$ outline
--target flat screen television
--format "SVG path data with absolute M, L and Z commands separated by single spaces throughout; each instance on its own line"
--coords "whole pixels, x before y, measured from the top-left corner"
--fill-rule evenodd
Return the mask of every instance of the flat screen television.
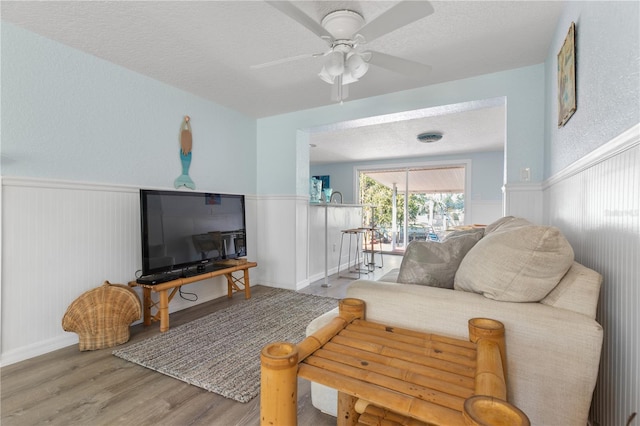
M 240 195 L 176 191 L 146 190 L 142 189 L 140 195 L 142 261 L 142 276 L 178 271 L 205 271 L 206 267 L 220 260 L 246 256 L 246 237 L 245 204 L 244 196 Z

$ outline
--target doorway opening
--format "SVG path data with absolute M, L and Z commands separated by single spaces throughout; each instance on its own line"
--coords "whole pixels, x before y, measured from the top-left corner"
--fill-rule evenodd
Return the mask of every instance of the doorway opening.
M 374 234 L 375 244 L 381 243 L 382 252 L 402 254 L 410 242 L 416 240 L 440 241 L 452 228 L 465 224 L 465 199 L 469 164 L 465 163 L 459 164 L 420 165 L 358 170 L 358 184 L 359 202 L 370 207 L 365 209 L 363 221 L 366 226 L 375 229 Z

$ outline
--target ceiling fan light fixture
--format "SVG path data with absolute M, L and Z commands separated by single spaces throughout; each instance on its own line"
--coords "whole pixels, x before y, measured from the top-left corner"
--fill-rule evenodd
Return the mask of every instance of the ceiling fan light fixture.
M 357 80 L 366 74 L 369 68 L 369 64 L 365 61 L 361 55 L 356 53 L 351 53 L 347 58 L 345 66 L 347 73 L 348 74 Z
M 426 143 L 431 143 L 436 142 L 442 139 L 443 136 L 442 133 L 436 132 L 425 132 L 417 135 L 417 139 L 419 142 Z
M 330 75 L 327 71 L 325 66 L 324 68 L 324 65 L 323 67 L 318 75 L 320 79 L 329 84 L 333 85 L 335 80 L 335 77 Z
M 329 50 L 323 53 L 309 54 L 271 62 L 266 64 L 256 66 L 252 68 L 261 68 L 265 66 L 281 64 L 298 58 L 326 56 L 323 66 L 319 74 L 320 79 L 332 85 L 337 92 L 337 98 L 341 101 L 346 98 L 347 85 L 357 81 L 367 73 L 370 64 L 420 80 L 430 71 L 431 67 L 414 61 L 383 53 L 364 50 L 363 46 L 380 37 L 434 13 L 434 9 L 428 1 L 416 1 L 402 0 L 367 23 L 360 13 L 350 10 L 338 10 L 328 13 L 319 23 L 289 0 L 279 1 L 265 0 L 271 5 L 316 35 L 329 46 Z M 340 2 L 355 4 L 359 2 Z
M 345 65 L 344 54 L 339 51 L 333 51 L 327 55 L 327 58 L 323 67 L 330 76 L 335 77 L 344 73 L 345 69 Z

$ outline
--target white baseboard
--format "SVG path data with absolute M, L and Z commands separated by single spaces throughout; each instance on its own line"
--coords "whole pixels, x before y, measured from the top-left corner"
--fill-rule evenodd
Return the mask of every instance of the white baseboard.
M 26 346 L 21 347 L 15 350 L 8 351 L 2 354 L 0 361 L 0 367 L 4 367 L 24 360 L 38 356 L 73 345 L 77 345 L 79 341 L 78 336 L 74 333 L 67 333 L 69 334 L 57 337 Z

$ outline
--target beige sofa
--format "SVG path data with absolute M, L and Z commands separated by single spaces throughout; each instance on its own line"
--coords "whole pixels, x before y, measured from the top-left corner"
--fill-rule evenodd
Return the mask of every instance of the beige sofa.
M 557 229 L 548 227 L 537 227 L 517 218 L 506 218 L 488 227 L 480 240 L 466 252 L 458 253 L 461 259 L 439 253 L 439 259 L 431 260 L 436 270 L 446 261 L 461 264 L 454 272 L 454 289 L 421 284 L 396 283 L 410 265 L 408 248 L 401 268 L 386 275 L 379 281 L 357 280 L 348 287 L 346 296 L 363 299 L 366 303 L 366 318 L 372 321 L 460 338 L 467 338 L 467 320 L 474 317 L 493 318 L 505 323 L 508 367 L 508 399 L 526 413 L 534 425 L 555 426 L 586 425 L 591 399 L 597 376 L 603 336 L 602 327 L 594 320 L 602 277 L 598 273 L 573 261 L 573 252 Z M 337 395 L 335 391 L 318 384 L 312 384 L 312 402 L 316 408 L 335 416 L 337 409 Z M 337 314 L 337 309 L 314 320 L 307 328 L 307 335 L 312 333 Z M 568 266 L 556 281 L 558 266 L 552 264 L 559 258 Z M 536 272 L 549 277 L 546 283 L 537 282 Z M 540 299 L 533 301 L 513 301 L 521 298 Z M 519 250 L 527 244 L 530 250 Z

